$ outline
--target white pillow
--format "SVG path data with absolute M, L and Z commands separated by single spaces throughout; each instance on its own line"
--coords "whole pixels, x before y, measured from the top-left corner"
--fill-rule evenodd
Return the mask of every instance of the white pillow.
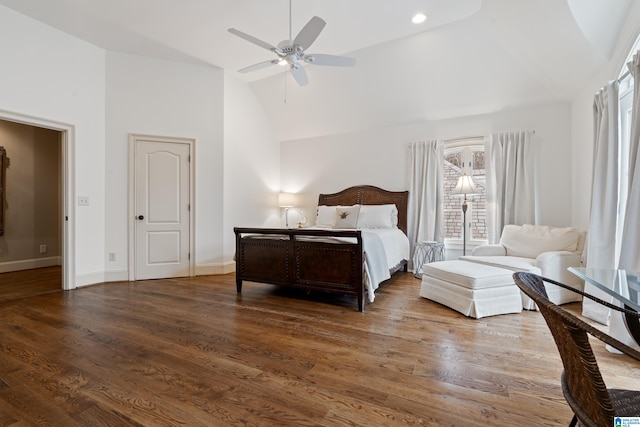
M 329 206 L 319 205 L 317 211 L 316 227 L 333 228 L 336 221 L 336 206 Z
M 397 228 L 398 220 L 398 211 L 395 204 L 387 204 L 383 205 L 362 205 L 359 213 L 357 227 L 363 229 L 390 228 Z
M 357 226 L 359 213 L 361 206 L 359 205 L 348 206 L 340 206 L 336 207 L 336 220 L 333 228 L 340 229 L 355 229 Z
M 541 253 L 551 251 L 568 251 L 572 252 L 576 251 L 579 235 L 579 231 L 575 227 L 560 228 L 545 226 L 525 224 L 521 226 L 515 225 L 506 225 L 503 230 L 500 242 L 506 249 L 508 256 L 516 256 L 530 258 L 535 258 Z

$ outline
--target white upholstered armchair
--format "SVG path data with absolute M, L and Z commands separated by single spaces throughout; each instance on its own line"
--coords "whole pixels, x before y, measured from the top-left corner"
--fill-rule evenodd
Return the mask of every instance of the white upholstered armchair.
M 526 224 L 524 225 L 506 225 L 503 230 L 499 244 L 489 244 L 476 247 L 470 256 L 462 256 L 461 260 L 485 264 L 511 270 L 515 272 L 529 272 L 561 282 L 581 290 L 584 283 L 577 277 L 567 271 L 568 267 L 577 267 L 581 265 L 586 233 L 573 227 L 561 228 Z M 547 290 L 550 300 L 556 304 L 562 304 L 575 301 L 580 301 L 580 295 L 559 287 Z M 523 309 L 535 309 L 535 304 L 523 293 Z

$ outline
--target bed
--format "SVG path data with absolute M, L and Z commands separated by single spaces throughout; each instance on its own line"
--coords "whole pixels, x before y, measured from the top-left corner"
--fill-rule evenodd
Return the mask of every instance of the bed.
M 409 257 L 409 243 L 407 237 L 407 211 L 408 191 L 394 192 L 371 186 L 366 185 L 351 187 L 337 193 L 319 195 L 317 225 L 307 228 L 234 228 L 236 239 L 236 292 L 241 293 L 243 280 L 284 286 L 306 290 L 356 296 L 359 311 L 364 311 L 365 296 L 373 303 L 376 288 L 398 270 L 407 271 L 407 261 Z M 344 227 L 344 218 L 337 216 L 336 224 L 323 224 L 320 217 L 333 209 L 339 215 L 357 208 L 362 210 L 360 217 L 367 228 Z M 362 218 L 372 219 L 371 213 L 384 211 L 395 206 L 397 226 L 385 228 L 368 228 L 376 225 Z

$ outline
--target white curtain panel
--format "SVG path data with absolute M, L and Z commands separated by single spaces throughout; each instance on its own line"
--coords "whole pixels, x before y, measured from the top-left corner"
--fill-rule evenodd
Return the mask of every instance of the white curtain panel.
M 486 194 L 487 202 L 487 229 L 489 243 L 498 243 L 505 224 L 535 224 L 534 158 L 532 140 L 532 132 L 528 131 L 514 132 L 491 134 L 485 145 Z
M 630 72 L 634 79 L 634 89 L 630 135 L 629 158 L 629 178 L 626 211 L 624 219 L 620 256 L 617 268 L 628 270 L 640 270 L 640 221 L 638 221 L 638 209 L 640 205 L 640 98 L 640 57 L 637 53 L 628 65 Z M 632 339 L 620 314 L 613 311 L 609 323 L 609 334 L 634 348 L 640 349 L 639 345 Z
M 637 53 L 628 65 L 630 72 L 634 79 L 634 88 L 631 125 L 630 133 L 629 158 L 629 172 L 628 191 L 621 246 L 618 268 L 630 270 L 640 270 L 640 222 L 638 219 L 638 211 L 640 207 L 640 155 L 639 151 L 640 145 L 640 57 Z
M 603 88 L 595 95 L 593 107 L 594 133 L 594 151 L 592 192 L 589 225 L 585 250 L 586 266 L 590 268 L 599 268 L 614 269 L 616 265 L 616 235 L 617 221 L 619 172 L 618 161 L 619 151 L 618 130 L 619 98 L 618 81 L 613 81 Z M 587 317 L 605 325 L 609 323 L 609 309 L 589 299 L 583 299 L 582 314 Z M 612 298 L 587 282 L 585 286 L 585 292 L 612 303 Z
M 413 142 L 409 147 L 410 173 L 410 182 L 408 212 L 408 235 L 413 253 L 416 242 L 429 241 L 443 242 L 443 231 L 444 227 L 442 202 L 443 198 L 443 159 L 444 153 L 442 141 Z

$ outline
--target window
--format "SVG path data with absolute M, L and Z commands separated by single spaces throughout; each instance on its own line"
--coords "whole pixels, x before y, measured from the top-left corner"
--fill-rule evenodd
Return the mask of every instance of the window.
M 628 192 L 629 166 L 628 162 L 629 156 L 631 132 L 631 121 L 633 109 L 634 81 L 633 77 L 628 71 L 627 63 L 631 62 L 640 49 L 640 38 L 638 38 L 629 53 L 619 74 L 619 155 L 618 160 L 619 174 L 618 202 L 616 236 L 616 250 L 615 259 L 618 260 L 620 255 L 623 227 L 627 201 Z
M 616 247 L 615 260 L 619 259 L 621 247 L 622 236 L 628 189 L 629 169 L 628 161 L 629 155 L 631 118 L 632 114 L 633 86 L 633 78 L 629 74 L 621 80 L 619 96 L 619 149 L 618 156 L 619 178 L 617 219 L 616 236 Z
M 462 198 L 451 194 L 457 183 L 459 177 L 465 173 L 472 178 L 480 194 L 467 196 L 468 209 L 466 214 L 468 229 L 466 234 L 467 242 L 473 245 L 486 242 L 487 237 L 486 218 L 485 173 L 484 138 L 470 138 L 449 143 L 445 146 L 444 155 L 443 179 L 444 187 L 444 214 L 445 228 L 444 232 L 445 242 L 450 245 L 462 245 L 463 233 L 463 228 Z

